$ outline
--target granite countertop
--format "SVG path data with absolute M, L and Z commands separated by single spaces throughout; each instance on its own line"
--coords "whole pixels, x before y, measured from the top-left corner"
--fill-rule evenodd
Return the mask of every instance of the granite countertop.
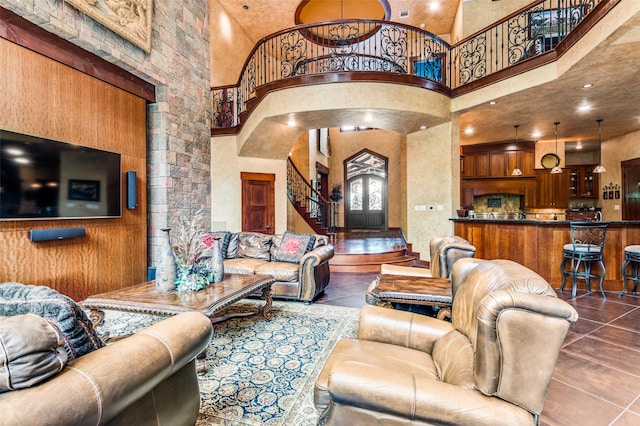
M 456 222 L 495 223 L 499 223 L 535 225 L 568 225 L 573 221 L 557 220 L 545 220 L 535 219 L 537 220 L 527 219 L 523 220 L 519 219 L 487 219 L 465 218 L 452 218 L 449 220 Z M 640 221 L 605 221 L 607 220 L 599 222 L 588 222 L 595 224 L 626 225 L 640 225 Z

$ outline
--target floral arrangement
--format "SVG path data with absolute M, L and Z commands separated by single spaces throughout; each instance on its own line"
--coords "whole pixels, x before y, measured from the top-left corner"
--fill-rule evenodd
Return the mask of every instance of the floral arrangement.
M 175 284 L 178 292 L 202 290 L 213 281 L 212 271 L 210 265 L 210 253 L 218 238 L 205 233 L 201 230 L 206 229 L 204 223 L 204 214 L 201 209 L 188 218 L 182 216 L 177 222 L 174 235 L 172 235 L 172 244 L 176 262 L 176 277 Z

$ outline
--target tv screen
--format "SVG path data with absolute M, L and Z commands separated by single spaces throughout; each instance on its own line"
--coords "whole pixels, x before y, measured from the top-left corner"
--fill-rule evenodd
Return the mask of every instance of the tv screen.
M 116 153 L 0 130 L 0 219 L 40 219 L 63 218 L 121 217 L 121 155 Z

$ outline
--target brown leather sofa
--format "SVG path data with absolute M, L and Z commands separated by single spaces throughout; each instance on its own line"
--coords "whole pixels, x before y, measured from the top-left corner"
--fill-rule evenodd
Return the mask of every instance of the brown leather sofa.
M 315 384 L 314 402 L 321 414 L 320 421 L 330 425 L 360 424 L 413 425 L 447 424 L 452 425 L 516 425 L 537 424 L 558 355 L 569 327 L 577 318 L 577 313 L 570 305 L 556 297 L 556 293 L 541 276 L 521 265 L 507 260 L 462 259 L 455 263 L 451 277 L 454 298 L 451 323 L 422 315 L 372 306 L 362 308 L 357 339 L 340 340 L 327 360 Z
M 296 300 L 311 303 L 328 286 L 330 277 L 329 261 L 334 255 L 334 250 L 327 236 L 314 234 L 315 239 L 312 249 L 302 256 L 298 263 L 294 263 L 276 260 L 276 256 L 284 235 L 273 235 L 251 232 L 240 232 L 231 234 L 231 240 L 226 251 L 224 263 L 225 273 L 246 274 L 261 274 L 273 276 L 275 281 L 271 288 L 273 298 Z
M 211 321 L 203 314 L 191 312 L 178 315 L 159 322 L 135 334 L 82 356 L 65 366 L 60 373 L 32 387 L 0 393 L 0 425 L 178 425 L 194 425 L 198 417 L 200 398 L 195 358 L 208 344 L 212 335 Z

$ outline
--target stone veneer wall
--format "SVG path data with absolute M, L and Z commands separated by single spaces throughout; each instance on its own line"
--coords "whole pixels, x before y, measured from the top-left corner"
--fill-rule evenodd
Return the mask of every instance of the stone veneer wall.
M 172 226 L 176 218 L 198 209 L 210 210 L 210 171 L 210 78 L 208 2 L 196 0 L 154 0 L 152 50 L 148 54 L 61 0 L 0 0 L 0 5 L 18 14 L 48 31 L 53 33 L 156 85 L 156 103 L 147 106 L 147 138 L 149 241 L 149 266 L 154 265 L 158 257 L 156 240 L 161 238 L 159 228 Z

